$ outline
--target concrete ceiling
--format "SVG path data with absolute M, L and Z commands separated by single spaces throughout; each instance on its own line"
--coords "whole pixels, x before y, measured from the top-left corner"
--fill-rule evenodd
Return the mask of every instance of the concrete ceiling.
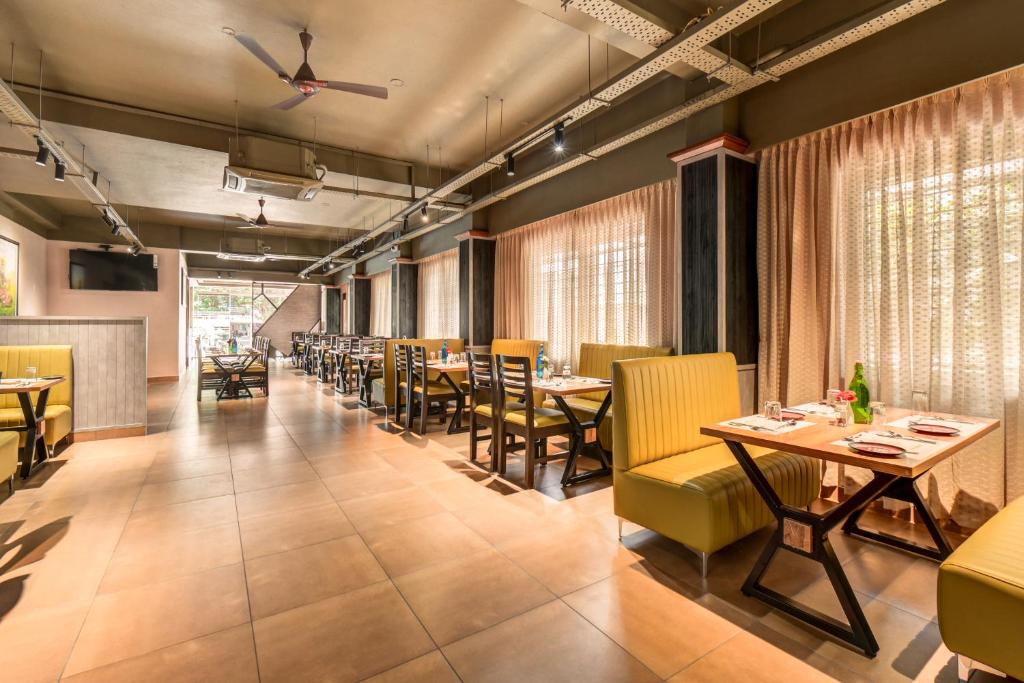
M 444 147 L 444 163 L 457 168 L 483 156 L 484 95 L 492 96 L 490 139 L 509 139 L 587 90 L 587 36 L 555 19 L 512 0 L 388 0 L 384 3 L 355 0 L 308 0 L 283 3 L 278 0 L 200 0 L 173 4 L 162 0 L 90 3 L 69 11 L 65 0 L 6 0 L 0 42 L 16 44 L 16 82 L 36 84 L 40 48 L 45 53 L 44 84 L 49 89 L 222 123 L 233 123 L 236 98 L 241 125 L 294 138 L 311 138 L 315 116 L 320 141 L 403 159 L 425 162 L 427 142 Z M 290 72 L 302 61 L 297 32 L 305 26 L 315 37 L 309 60 L 318 77 L 388 86 L 390 78 L 401 78 L 406 86 L 390 89 L 390 100 L 327 91 L 289 112 L 268 108 L 294 93 L 233 39 L 220 31 L 226 25 L 254 37 Z M 634 58 L 614 48 L 607 53 L 612 74 Z M 604 75 L 605 50 L 595 48 L 594 71 Z M 505 99 L 502 131 L 498 135 L 498 98 Z

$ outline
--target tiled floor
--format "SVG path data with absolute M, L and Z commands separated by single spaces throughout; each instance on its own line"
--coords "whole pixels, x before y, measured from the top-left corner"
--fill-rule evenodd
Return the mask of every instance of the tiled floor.
M 742 596 L 738 589 L 763 541 L 763 532 L 712 557 L 710 579 L 700 580 L 696 559 L 681 546 L 633 525 L 619 544 L 609 488 L 561 501 L 496 480 L 465 462 L 468 436 L 443 436 L 438 427 L 426 438 L 388 433 L 380 418 L 282 364 L 273 376 L 271 399 L 196 403 L 191 386 L 151 386 L 151 436 L 75 444 L 0 505 L 0 679 L 7 681 L 282 681 L 374 679 L 384 681 L 755 681 L 864 681 L 955 680 L 955 667 L 935 624 L 935 564 L 840 537 L 835 542 L 881 645 L 879 657 L 868 660 Z M 776 584 L 828 612 L 838 609 L 820 572 L 799 558 L 783 556 L 772 572 Z

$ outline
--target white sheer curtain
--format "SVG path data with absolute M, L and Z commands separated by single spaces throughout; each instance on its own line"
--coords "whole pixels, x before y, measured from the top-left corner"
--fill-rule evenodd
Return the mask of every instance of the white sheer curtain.
M 392 324 L 391 293 L 391 268 L 370 276 L 371 289 L 370 294 L 370 334 L 374 336 L 390 337 Z
M 674 179 L 643 188 L 499 235 L 496 250 L 495 324 L 497 337 L 537 339 L 547 340 L 546 354 L 558 365 L 568 361 L 577 368 L 579 345 L 584 342 L 648 345 L 672 345 L 673 328 L 675 184 Z
M 816 388 L 847 382 L 855 360 L 865 360 L 872 397 L 892 405 L 910 407 L 913 392 L 927 392 L 932 409 L 1001 419 L 1002 428 L 933 470 L 921 487 L 937 513 L 965 527 L 976 527 L 1008 501 L 1024 494 L 1024 441 L 1021 437 L 1022 335 L 1022 236 L 1024 232 L 1024 70 L 1016 69 L 766 150 L 761 161 L 760 219 L 761 247 L 777 249 L 780 258 L 762 258 L 762 362 L 797 357 L 819 359 L 817 381 L 812 376 L 815 365 L 780 364 L 778 372 L 761 372 L 769 391 L 800 393 L 786 399 L 807 400 Z M 805 245 L 821 244 L 814 259 L 817 281 L 809 273 L 806 257 L 797 265 L 796 253 L 815 253 Z M 807 334 L 824 320 L 825 333 Z
M 457 248 L 422 259 L 418 263 L 418 337 L 431 339 L 459 337 L 459 252 Z

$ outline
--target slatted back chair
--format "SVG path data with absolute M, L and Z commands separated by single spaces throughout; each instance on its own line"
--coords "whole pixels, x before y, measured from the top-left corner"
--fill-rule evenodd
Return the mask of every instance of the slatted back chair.
M 437 403 L 443 411 L 442 422 L 446 418 L 448 402 L 457 401 L 456 410 L 462 411 L 464 397 L 446 373 L 442 381 L 431 380 L 429 376 L 430 370 L 427 365 L 428 359 L 428 353 L 425 346 L 414 346 L 410 348 L 411 353 L 410 364 L 410 376 L 411 390 L 409 404 L 410 416 L 406 419 L 411 429 L 412 413 L 418 402 L 419 410 L 419 426 L 417 433 L 421 435 L 425 433 L 430 404 Z
M 405 344 L 395 344 L 393 350 L 393 365 L 395 381 L 393 385 L 392 403 L 394 407 L 395 423 L 400 425 L 402 416 L 403 404 L 407 409 L 411 404 L 412 381 L 410 383 L 409 369 L 412 357 L 410 346 Z M 411 409 L 408 409 L 406 417 L 405 429 L 411 429 Z
M 386 339 L 378 337 L 367 337 L 359 340 L 359 353 L 366 353 L 383 354 Z
M 502 421 L 500 413 L 496 411 L 498 405 L 495 401 L 496 382 L 493 355 L 480 351 L 468 351 L 469 371 L 467 375 L 470 406 L 469 418 L 470 422 L 470 462 L 477 462 L 477 450 L 479 441 L 490 441 L 490 467 L 493 472 L 498 470 L 498 444 L 502 439 L 501 425 Z M 485 435 L 480 434 L 481 428 L 487 429 L 489 433 Z
M 563 434 L 575 439 L 572 426 L 567 417 L 561 410 L 541 407 L 536 404 L 533 389 L 531 362 L 529 357 L 498 355 L 496 363 L 497 392 L 496 403 L 502 417 L 501 434 L 510 434 L 522 437 L 526 441 L 525 458 L 525 488 L 533 488 L 535 479 L 534 472 L 536 464 L 546 465 L 548 461 L 567 457 L 568 453 L 564 452 L 549 456 L 547 452 L 547 438 Z M 502 439 L 499 443 L 499 472 L 505 473 L 507 449 Z
M 252 349 L 258 353 L 258 358 L 251 363 L 243 374 L 243 381 L 249 389 L 257 388 L 262 390 L 265 396 L 269 396 L 269 365 L 268 361 L 269 351 L 269 338 L 260 336 L 254 336 Z
M 195 337 L 196 357 L 196 366 L 198 370 L 197 393 L 197 401 L 201 401 L 202 397 L 202 391 L 205 389 L 218 389 L 221 385 L 221 373 L 211 359 L 207 360 L 203 353 L 201 337 Z

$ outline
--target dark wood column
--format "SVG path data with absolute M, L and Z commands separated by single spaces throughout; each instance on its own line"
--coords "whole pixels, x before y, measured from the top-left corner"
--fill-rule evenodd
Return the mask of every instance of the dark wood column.
M 733 352 L 740 368 L 741 398 L 745 412 L 752 410 L 756 389 L 756 368 L 759 338 L 756 257 L 756 230 L 757 173 L 753 158 L 746 155 L 747 142 L 733 136 L 724 135 L 669 155 L 678 165 L 679 209 L 679 270 L 677 287 L 680 294 L 679 328 L 677 335 L 680 353 Z
M 392 336 L 399 338 L 417 338 L 418 308 L 418 265 L 409 259 L 399 258 L 393 261 L 391 269 L 392 303 Z
M 495 240 L 487 231 L 473 230 L 455 237 L 459 242 L 460 333 L 467 345 L 480 346 L 491 344 L 494 332 L 494 286 Z
M 324 291 L 325 293 L 325 330 L 327 334 L 340 334 L 341 330 L 341 295 L 339 287 L 326 287 Z
M 368 276 L 360 274 L 350 276 L 347 302 L 349 309 L 349 315 L 350 333 L 354 335 L 367 336 L 370 332 L 370 280 Z

